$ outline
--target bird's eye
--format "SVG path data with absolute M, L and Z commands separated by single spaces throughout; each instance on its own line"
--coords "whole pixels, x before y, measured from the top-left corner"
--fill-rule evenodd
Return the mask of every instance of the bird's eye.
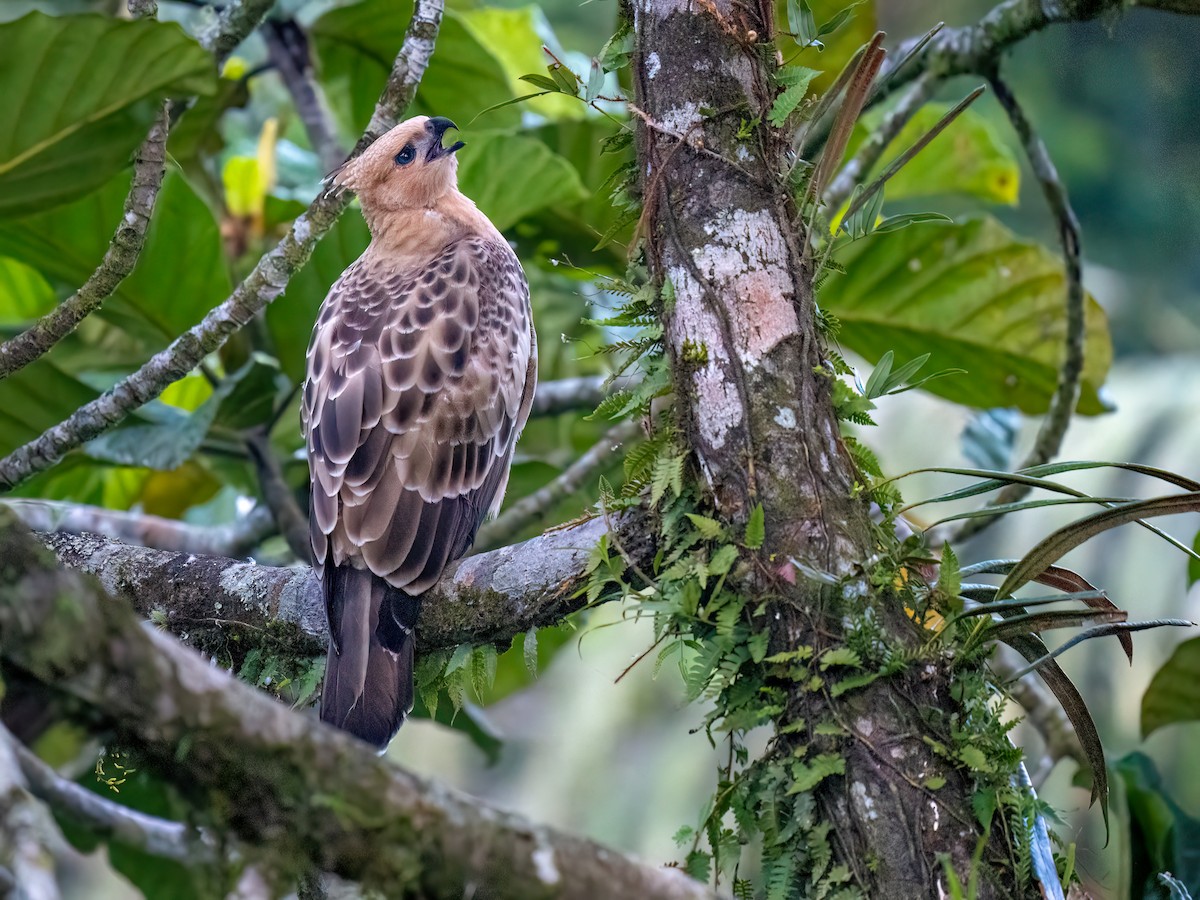
M 408 143 L 400 152 L 395 155 L 394 160 L 398 166 L 404 166 L 409 164 L 415 159 L 416 153 L 414 146 Z

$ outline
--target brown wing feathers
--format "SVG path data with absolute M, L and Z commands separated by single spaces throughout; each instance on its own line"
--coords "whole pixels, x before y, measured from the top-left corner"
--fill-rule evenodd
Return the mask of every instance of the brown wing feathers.
M 452 243 L 423 267 L 394 271 L 378 261 L 355 263 L 330 291 L 313 334 L 303 408 L 312 479 L 311 535 L 318 564 L 322 565 L 332 644 L 321 717 L 385 747 L 412 705 L 412 636 L 421 594 L 435 583 L 448 563 L 467 551 L 480 523 L 503 494 L 516 436 L 526 420 L 533 390 L 533 343 L 526 283 L 511 249 L 496 240 L 472 235 Z

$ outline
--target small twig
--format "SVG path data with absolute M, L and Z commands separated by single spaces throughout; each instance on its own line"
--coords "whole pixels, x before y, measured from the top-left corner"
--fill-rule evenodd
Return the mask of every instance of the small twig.
M 345 160 L 347 154 L 337 137 L 336 130 L 318 85 L 314 79 L 307 35 L 293 19 L 276 20 L 267 19 L 260 30 L 268 49 L 269 56 L 291 96 L 310 142 L 326 172 L 331 172 Z
M 837 210 L 850 196 L 856 185 L 862 182 L 894 139 L 930 98 L 936 87 L 936 79 L 928 73 L 924 73 L 895 107 L 861 145 L 853 158 L 846 163 L 825 192 L 825 202 L 828 209 Z
M 296 501 L 293 491 L 284 478 L 280 464 L 267 434 L 262 431 L 255 431 L 247 435 L 245 439 L 256 473 L 263 498 L 280 532 L 296 558 L 310 564 L 311 556 L 308 520 Z
M 1006 82 L 994 71 L 989 76 L 997 97 L 1021 141 L 1032 170 L 1040 185 L 1057 224 L 1063 252 L 1066 281 L 1066 326 L 1063 358 L 1058 375 L 1058 382 L 1047 413 L 1040 427 L 1033 447 L 1019 468 L 1041 465 L 1051 460 L 1058 454 L 1077 404 L 1085 357 L 1086 333 L 1086 297 L 1082 283 L 1081 240 L 1079 223 L 1066 190 L 1046 147 Z M 966 520 L 953 539 L 960 541 L 979 533 L 1002 517 L 994 514 Z M 1030 492 L 1030 485 L 1009 484 L 992 497 L 988 505 L 994 506 L 1018 501 Z
M 2 739 L 7 739 L 15 753 L 29 792 L 74 822 L 83 825 L 103 839 L 112 839 L 151 855 L 193 865 L 211 862 L 216 858 L 213 846 L 199 831 L 187 825 L 158 818 L 119 804 L 62 777 L 4 730 Z
M 70 417 L 0 460 L 0 492 L 59 462 L 69 451 L 109 429 L 191 371 L 285 290 L 292 276 L 307 262 L 317 243 L 349 205 L 351 197 L 345 192 L 322 192 L 305 212 L 297 217 L 287 235 L 263 257 L 236 290 L 199 323 L 103 395 L 76 410 Z M 355 148 L 355 156 L 395 125 L 399 114 L 409 105 L 431 56 L 442 16 L 444 0 L 418 0 L 405 38 L 388 81 L 368 127 Z M 238 8 L 254 5 L 248 1 Z M 240 15 L 230 21 L 243 21 Z
M 541 520 L 555 505 L 584 487 L 585 482 L 611 461 L 614 452 L 625 442 L 634 438 L 641 430 L 637 420 L 627 420 L 610 429 L 602 438 L 548 484 L 518 501 L 493 521 L 480 528 L 476 542 L 477 547 L 484 548 L 501 543 L 510 543 L 513 536 Z
M 301 876 L 297 888 L 297 894 L 298 900 L 327 900 L 329 894 L 325 888 L 323 875 L 316 871 L 310 871 Z
M 157 0 L 128 0 L 127 7 L 130 14 L 133 18 L 150 18 L 156 16 L 158 9 Z
M 257 506 L 227 525 L 201 526 L 153 515 L 129 512 L 61 501 L 15 499 L 0 502 L 0 506 L 12 509 L 30 528 L 38 531 L 71 534 L 93 533 L 115 538 L 127 543 L 161 550 L 236 558 L 246 556 L 276 531 L 270 510 L 263 506 Z
M 530 415 L 534 417 L 541 417 L 557 415 L 561 413 L 587 409 L 594 409 L 606 396 L 605 386 L 606 376 L 598 375 L 563 379 L 538 383 Z

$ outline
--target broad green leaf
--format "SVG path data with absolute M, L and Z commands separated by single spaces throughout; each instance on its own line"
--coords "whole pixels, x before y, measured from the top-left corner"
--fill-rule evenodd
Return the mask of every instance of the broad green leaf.
M 59 354 L 52 353 L 0 381 L 0 455 L 6 454 L 36 438 L 43 432 L 66 418 L 79 407 L 95 398 L 97 392 L 64 371 L 57 362 Z
M 34 268 L 18 260 L 0 256 L 0 329 L 16 333 L 23 326 L 54 308 L 57 300 L 54 292 L 43 276 Z
M 507 77 L 509 86 L 514 92 L 518 90 L 518 82 L 523 75 L 542 72 L 549 61 L 542 48 L 544 44 L 554 48 L 557 44 L 548 21 L 539 7 L 532 5 L 514 9 L 484 6 L 459 12 L 460 19 L 469 32 L 495 55 Z M 586 106 L 573 97 L 559 94 L 552 94 L 529 101 L 525 108 L 551 120 L 584 118 L 587 114 Z M 484 126 L 495 127 L 486 116 L 480 123 Z
M 108 858 L 113 868 L 124 876 L 146 897 L 171 897 L 180 900 L 197 900 L 205 896 L 223 896 L 232 885 L 223 883 L 228 877 L 215 867 L 189 866 L 157 856 L 114 840 L 107 843 Z M 188 809 L 171 786 L 146 769 L 131 770 L 122 774 L 124 778 L 116 794 L 100 781 L 90 768 L 77 780 L 80 786 L 109 800 L 150 815 L 173 821 L 186 821 Z M 90 854 L 101 842 L 91 831 L 81 828 L 73 817 L 57 816 L 57 820 L 65 836 L 76 849 Z M 106 774 L 116 774 L 106 764 Z
M 218 406 L 214 419 L 217 425 L 236 430 L 248 429 L 268 422 L 279 404 L 286 398 L 292 383 L 282 371 L 278 360 L 261 352 L 254 352 L 246 363 L 236 372 L 227 377 L 219 389 Z
M 137 267 L 96 314 L 156 349 L 196 323 L 232 290 L 222 248 L 218 227 L 212 213 L 180 175 L 167 174 Z M 124 173 L 80 200 L 17 221 L 0 218 L 0 252 L 35 268 L 64 293 L 72 292 L 85 282 L 102 259 L 121 216 L 130 178 Z
M 1200 820 L 1188 815 L 1175 799 L 1176 791 L 1164 783 L 1153 760 L 1141 752 L 1133 752 L 1113 764 L 1119 783 L 1124 789 L 1128 832 L 1126 840 L 1128 859 L 1126 865 L 1135 881 L 1118 895 L 1138 899 L 1165 897 L 1158 877 L 1158 873 L 1169 872 L 1195 896 L 1200 896 Z
M 1197 581 L 1200 581 L 1200 533 L 1199 531 L 1193 541 L 1192 551 L 1197 555 L 1188 559 L 1187 579 L 1188 587 L 1192 587 Z
M 521 234 L 536 240 L 549 256 L 564 256 L 580 267 L 595 271 L 625 272 L 625 250 L 622 244 L 632 230 L 633 222 L 614 206 L 610 198 L 615 173 L 620 167 L 632 164 L 633 156 L 631 144 L 621 144 L 612 152 L 605 152 L 606 144 L 625 134 L 619 125 L 606 118 L 595 118 L 582 121 L 559 121 L 524 132 L 539 139 L 574 168 L 585 188 L 585 200 L 560 203 L 535 214 L 522 224 Z M 602 248 L 596 249 L 601 237 L 611 231 L 614 238 Z
M 190 415 L 177 414 L 166 417 L 161 423 L 132 425 L 111 431 L 85 444 L 84 451 L 90 458 L 119 465 L 141 467 L 163 472 L 172 471 L 182 466 L 201 444 L 211 423 L 216 408 L 207 406 Z
M 212 57 L 175 24 L 151 20 L 131 21 L 98 15 L 50 16 L 34 12 L 0 27 L 0 105 L 0 217 L 9 218 L 39 211 L 77 198 L 101 185 L 129 163 L 132 151 L 141 143 L 163 97 L 216 91 L 216 71 Z
M 359 3 L 332 9 L 314 23 L 310 32 L 317 58 L 318 77 L 346 135 L 357 135 L 368 122 L 403 40 L 412 10 L 411 0 L 365 0 Z M 479 112 L 529 91 L 516 91 L 496 53 L 477 38 L 459 13 L 448 10 L 443 18 L 434 53 L 421 84 L 417 99 L 408 113 L 448 116 L 464 129 Z M 489 113 L 481 127 L 500 128 L 520 123 L 520 109 L 508 106 Z
M 308 263 L 291 280 L 285 293 L 267 308 L 266 319 L 268 330 L 274 345 L 274 355 L 279 360 L 284 372 L 297 384 L 304 379 L 306 350 L 320 306 L 330 287 L 340 275 L 365 249 L 371 238 L 366 225 L 358 211 L 351 210 L 344 214 L 316 247 Z
M 920 153 L 907 163 L 887 184 L 887 199 L 892 200 L 947 194 L 963 194 L 992 203 L 1014 205 L 1018 201 L 1020 168 L 1011 150 L 999 137 L 986 119 L 972 110 L 966 110 Z M 934 126 L 951 108 L 951 104 L 927 104 L 918 112 L 893 141 L 876 170 L 880 170 L 897 154 L 914 143 Z M 858 147 L 886 116 L 887 110 L 879 109 L 865 115 L 856 126 L 847 154 L 853 156 Z
M 1200 638 L 1193 638 L 1178 645 L 1169 660 L 1157 671 L 1143 696 L 1141 706 L 1141 730 L 1144 739 L 1163 726 L 1178 722 L 1194 721 L 1200 719 Z
M 583 202 L 588 194 L 578 174 L 569 162 L 534 137 L 519 134 L 478 133 L 459 154 L 459 186 L 502 231 L 540 210 L 560 204 L 567 205 Z M 529 189 L 533 180 L 538 185 L 536 190 Z
M 865 239 L 849 245 L 838 258 L 848 269 L 846 275 L 830 279 L 820 292 L 819 303 L 843 323 L 839 340 L 874 363 L 890 350 L 902 360 L 930 352 L 932 369 L 961 368 L 969 374 L 930 381 L 925 389 L 955 402 L 980 408 L 1015 407 L 1032 414 L 1045 412 L 1057 383 L 1057 366 L 1063 352 L 1066 286 L 1061 259 L 1042 247 L 1019 239 L 993 218 L 981 218 L 958 224 L 927 224 Z M 1086 311 L 1086 357 L 1078 412 L 1093 415 L 1107 410 L 1098 393 L 1111 361 L 1111 345 L 1104 311 L 1089 296 Z
M 224 379 L 215 390 L 192 410 L 153 403 L 144 409 L 143 416 L 154 421 L 127 425 L 104 434 L 85 445 L 85 452 L 92 458 L 120 465 L 143 467 L 162 472 L 172 471 L 183 465 L 200 447 L 214 423 L 233 430 L 246 429 L 267 421 L 277 405 L 290 391 L 290 383 L 274 359 L 261 353 L 254 353 L 244 366 Z
M 220 78 L 214 95 L 200 97 L 177 122 L 172 123 L 168 140 L 168 150 L 174 160 L 180 162 L 191 160 L 202 150 L 214 154 L 220 150 L 224 142 L 218 121 L 228 108 L 245 106 L 249 99 L 249 92 L 246 80 L 229 78 L 227 72 L 225 77 Z

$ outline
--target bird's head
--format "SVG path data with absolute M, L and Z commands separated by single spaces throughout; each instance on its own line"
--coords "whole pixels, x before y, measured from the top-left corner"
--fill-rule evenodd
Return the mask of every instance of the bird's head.
M 443 141 L 446 131 L 458 128 L 449 118 L 417 116 L 400 123 L 377 140 L 358 157 L 349 161 L 329 176 L 330 187 L 356 191 L 369 222 L 375 214 L 434 207 L 443 196 L 457 187 L 457 160 L 455 154 L 465 143 L 459 140 L 445 147 Z

